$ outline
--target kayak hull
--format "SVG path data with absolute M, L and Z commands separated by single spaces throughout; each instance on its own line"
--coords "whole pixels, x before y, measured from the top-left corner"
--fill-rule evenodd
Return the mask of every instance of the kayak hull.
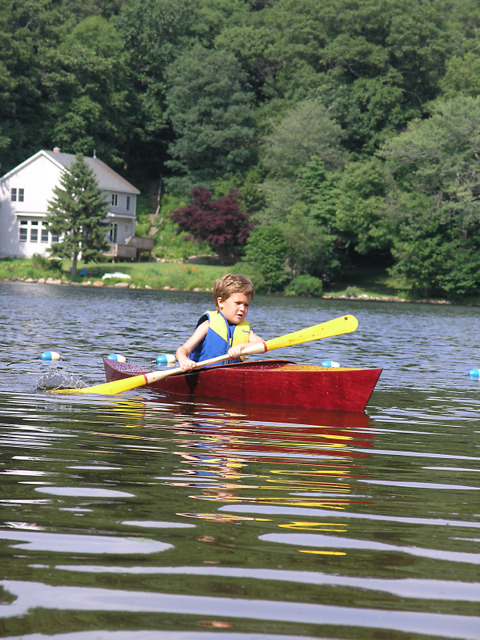
M 266 360 L 207 367 L 194 372 L 169 376 L 145 387 L 154 391 L 192 398 L 220 398 L 245 403 L 312 408 L 329 410 L 364 411 L 383 369 L 331 368 L 296 364 L 288 361 L 274 360 Z M 104 364 L 107 382 L 148 373 L 152 370 L 125 363 L 116 362 L 104 357 Z

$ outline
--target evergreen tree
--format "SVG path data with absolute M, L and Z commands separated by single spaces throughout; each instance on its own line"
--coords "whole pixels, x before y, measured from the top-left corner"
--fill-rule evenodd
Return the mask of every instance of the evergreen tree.
M 108 210 L 108 204 L 105 199 L 105 194 L 101 192 L 93 172 L 89 167 L 82 156 L 77 156 L 69 170 L 65 170 L 60 180 L 60 185 L 54 188 L 54 195 L 48 206 L 49 214 L 46 219 L 49 230 L 59 236 L 59 242 L 52 245 L 49 251 L 52 255 L 72 260 L 72 275 L 76 274 L 78 256 L 81 251 L 83 260 L 88 261 L 98 261 L 108 246 L 105 236 L 108 224 L 105 220 Z

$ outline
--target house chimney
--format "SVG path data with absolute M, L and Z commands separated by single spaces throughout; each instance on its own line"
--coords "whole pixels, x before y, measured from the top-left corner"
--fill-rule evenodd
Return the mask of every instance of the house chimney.
M 60 153 L 61 151 L 62 150 L 58 147 L 54 147 L 53 150 L 54 153 Z

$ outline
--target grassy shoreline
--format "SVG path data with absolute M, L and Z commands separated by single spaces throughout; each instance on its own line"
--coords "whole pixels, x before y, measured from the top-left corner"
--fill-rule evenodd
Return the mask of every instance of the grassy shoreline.
M 233 267 L 190 264 L 179 262 L 160 262 L 79 264 L 78 271 L 86 269 L 86 276 L 71 276 L 68 271 L 70 264 L 64 260 L 61 270 L 57 268 L 47 269 L 35 267 L 30 259 L 0 259 L 0 281 L 55 284 L 63 285 L 174 291 L 205 292 L 211 291 L 214 281 L 226 273 L 231 272 Z M 341 299 L 442 304 L 460 304 L 439 298 L 425 299 L 413 298 L 411 292 L 389 277 L 385 270 L 378 269 L 348 271 L 344 277 L 345 282 L 336 283 L 326 287 L 322 295 L 322 299 Z M 461 304 L 475 306 L 480 305 L 480 296 L 465 299 Z M 125 278 L 120 276 L 103 278 L 105 274 L 122 274 L 131 277 Z

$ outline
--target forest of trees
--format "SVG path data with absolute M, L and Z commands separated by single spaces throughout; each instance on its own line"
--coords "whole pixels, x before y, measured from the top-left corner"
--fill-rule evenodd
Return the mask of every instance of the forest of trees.
M 167 210 L 207 202 L 206 212 L 239 211 L 242 237 L 230 251 L 263 278 L 264 286 L 273 291 L 291 287 L 295 280 L 312 289 L 340 278 L 343 271 L 354 264 L 384 266 L 421 296 L 439 295 L 454 299 L 480 293 L 480 9 L 479 0 L 21 0 L 0 0 L 0 173 L 5 173 L 37 151 L 58 146 L 65 152 L 100 157 L 146 193 L 151 182 L 161 180 Z M 178 212 L 162 222 L 173 238 L 197 238 Z

